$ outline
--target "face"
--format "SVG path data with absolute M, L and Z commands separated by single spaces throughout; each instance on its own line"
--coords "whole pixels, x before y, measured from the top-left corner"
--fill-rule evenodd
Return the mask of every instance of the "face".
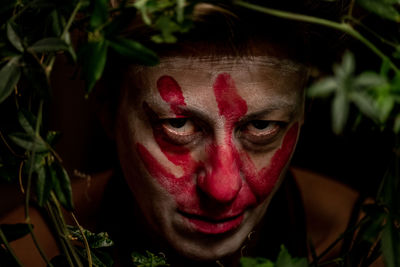
M 281 181 L 296 144 L 303 117 L 303 73 L 298 65 L 269 56 L 257 56 L 250 58 L 238 59 L 222 57 L 218 58 L 197 57 L 193 58 L 165 57 L 157 67 L 131 70 L 126 77 L 120 102 L 116 130 L 116 137 L 119 156 L 124 175 L 149 227 L 179 253 L 189 258 L 200 260 L 214 260 L 231 254 L 238 250 L 247 236 L 263 217 L 271 198 Z

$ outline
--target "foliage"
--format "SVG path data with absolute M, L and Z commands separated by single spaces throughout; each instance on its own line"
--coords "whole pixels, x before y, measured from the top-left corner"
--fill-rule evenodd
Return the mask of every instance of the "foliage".
M 5 182 L 20 184 L 21 192 L 25 197 L 25 210 L 26 224 L 0 225 L 0 259 L 10 266 L 22 266 L 8 242 L 30 234 L 47 266 L 112 266 L 113 261 L 106 251 L 113 243 L 106 233 L 92 233 L 80 226 L 73 213 L 74 209 L 70 177 L 54 147 L 60 134 L 50 130 L 43 119 L 48 109 L 52 92 L 50 77 L 58 54 L 64 54 L 74 63 L 85 81 L 88 96 L 96 83 L 102 76 L 110 54 L 116 55 L 130 62 L 145 65 L 155 65 L 159 62 L 156 53 L 138 41 L 124 36 L 123 29 L 134 17 L 141 17 L 144 23 L 155 31 L 151 41 L 158 43 L 173 43 L 179 41 L 179 35 L 190 31 L 192 27 L 192 12 L 196 4 L 211 1 L 157 0 L 119 1 L 119 5 L 111 7 L 107 0 L 4 0 L 0 7 L 0 107 L 15 122 L 11 125 L 0 125 L 1 148 L 0 153 L 0 178 Z M 333 65 L 333 73 L 318 80 L 306 91 L 310 98 L 330 98 L 332 113 L 332 129 L 337 134 L 343 134 L 351 121 L 352 111 L 356 111 L 372 122 L 383 131 L 392 131 L 394 139 L 398 140 L 400 132 L 400 73 L 399 69 L 400 43 L 398 36 L 381 36 L 382 32 L 377 32 L 362 18 L 357 18 L 353 11 L 356 6 L 368 10 L 368 16 L 375 17 L 398 28 L 400 21 L 399 0 L 362 0 L 352 1 L 347 14 L 340 22 L 327 19 L 270 8 L 266 1 L 265 6 L 255 5 L 248 1 L 233 0 L 225 3 L 261 12 L 267 15 L 319 25 L 337 30 L 357 40 L 371 50 L 382 61 L 380 68 L 367 70 L 356 66 L 355 51 L 348 51 L 343 55 L 342 62 Z M 400 266 L 399 197 L 400 166 L 398 141 L 393 141 L 394 151 L 393 162 L 382 182 L 374 203 L 363 206 L 364 216 L 358 224 L 350 227 L 323 254 L 315 255 L 311 266 L 322 266 L 321 258 L 336 244 L 344 238 L 354 237 L 352 245 L 333 262 L 345 266 L 368 266 L 382 254 L 387 267 Z M 56 232 L 62 254 L 48 260 L 32 230 L 33 226 L 30 222 L 29 207 L 32 200 L 46 211 Z M 283 247 L 275 262 L 261 258 L 241 258 L 241 266 L 308 266 L 306 259 L 292 259 Z M 132 263 L 138 266 L 168 266 L 165 257 L 146 252 L 146 255 L 132 253 Z M 65 224 L 63 209 L 69 212 L 76 222 L 77 228 Z M 81 43 L 73 43 L 71 36 L 74 31 L 83 32 L 85 36 Z
M 167 262 L 164 255 L 162 255 L 158 256 L 148 251 L 146 251 L 146 255 L 143 255 L 137 252 L 134 252 L 131 254 L 132 262 L 134 266 L 141 267 L 151 267 L 166 266 L 170 266 Z
M 242 257 L 240 262 L 241 266 L 242 267 L 307 267 L 308 263 L 306 258 L 292 258 L 287 250 L 284 246 L 282 246 L 275 263 L 267 259 L 263 258 L 254 258 Z

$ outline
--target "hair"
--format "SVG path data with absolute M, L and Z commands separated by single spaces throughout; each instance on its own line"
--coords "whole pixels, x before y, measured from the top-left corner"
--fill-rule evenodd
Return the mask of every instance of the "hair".
M 178 42 L 171 44 L 159 44 L 152 41 L 151 37 L 158 32 L 153 28 L 145 24 L 139 14 L 134 15 L 132 20 L 122 32 L 123 36 L 139 42 L 151 49 L 161 58 L 177 56 L 181 57 L 196 58 L 203 56 L 214 58 L 226 57 L 235 58 L 241 58 L 259 55 L 271 55 L 278 56 L 274 63 L 287 65 L 291 62 L 304 67 L 321 59 L 330 67 L 333 59 L 329 59 L 333 54 L 329 48 L 335 46 L 334 40 L 340 39 L 335 35 L 328 35 L 321 34 L 328 32 L 324 27 L 322 31 L 307 24 L 275 17 L 235 6 L 227 1 L 214 1 L 212 5 L 203 3 L 195 6 L 192 19 L 194 27 L 186 33 L 177 34 Z M 109 119 L 108 124 L 112 129 L 118 107 L 121 89 L 125 73 L 133 68 L 139 70 L 144 67 L 134 62 L 130 62 L 110 51 L 108 55 L 106 68 L 101 81 L 94 91 L 95 109 L 106 107 Z M 281 0 L 277 1 L 258 1 L 260 5 L 267 3 L 268 7 L 306 14 L 314 15 L 324 10 L 333 17 L 344 9 L 336 0 L 328 9 L 326 5 L 315 5 L 315 1 Z M 327 40 L 323 45 L 315 40 Z M 119 0 L 115 0 L 112 4 L 116 5 Z M 141 72 L 136 72 L 138 76 Z

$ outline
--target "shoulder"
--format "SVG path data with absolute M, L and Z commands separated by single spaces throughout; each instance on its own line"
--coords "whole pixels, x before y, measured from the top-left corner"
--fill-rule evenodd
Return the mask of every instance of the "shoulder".
M 351 188 L 339 182 L 317 173 L 307 170 L 296 168 L 291 169 L 298 186 L 303 200 L 308 237 L 312 242 L 316 250 L 317 254 L 323 251 L 343 233 L 349 224 L 353 209 L 359 197 L 359 193 Z M 326 257 L 332 257 L 340 251 L 340 243 Z

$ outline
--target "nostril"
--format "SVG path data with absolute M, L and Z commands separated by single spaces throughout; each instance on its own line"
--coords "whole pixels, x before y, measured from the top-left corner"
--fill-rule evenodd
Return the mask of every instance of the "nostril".
M 229 203 L 233 201 L 236 197 L 239 192 L 242 185 L 242 181 L 239 172 L 234 173 L 230 172 L 226 172 L 223 170 L 217 170 L 208 174 L 205 170 L 198 173 L 197 181 L 197 185 L 199 189 L 209 197 L 220 203 Z

